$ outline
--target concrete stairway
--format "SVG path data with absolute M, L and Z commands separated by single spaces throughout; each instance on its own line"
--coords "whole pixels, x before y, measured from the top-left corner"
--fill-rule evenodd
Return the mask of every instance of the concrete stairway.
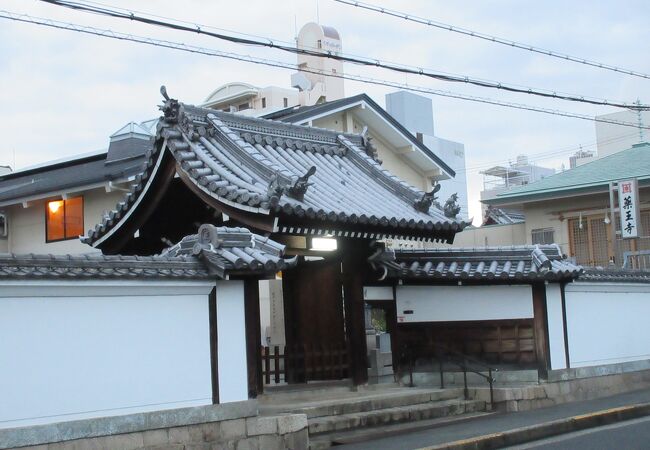
M 459 417 L 463 415 L 480 413 L 486 410 L 485 402 L 472 400 L 467 401 L 462 398 L 462 389 L 427 389 L 377 385 L 358 392 L 346 391 L 338 389 L 330 391 L 312 391 L 301 398 L 294 393 L 293 397 L 285 398 L 271 395 L 260 402 L 260 409 L 263 414 L 274 414 L 285 412 L 306 414 L 308 420 L 311 450 L 322 449 L 341 443 L 362 440 L 388 432 L 394 433 L 408 429 L 427 427 L 442 418 Z

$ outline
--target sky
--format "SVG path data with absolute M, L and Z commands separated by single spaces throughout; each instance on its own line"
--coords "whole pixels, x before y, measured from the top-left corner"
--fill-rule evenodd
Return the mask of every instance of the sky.
M 111 134 L 130 121 L 142 121 L 159 116 L 160 86 L 165 84 L 170 95 L 187 103 L 201 103 L 217 86 L 238 80 L 256 85 L 289 87 L 291 71 L 103 38 L 0 19 L 0 163 L 17 169 L 43 162 L 106 148 Z M 299 27 L 310 20 L 335 27 L 341 35 L 344 53 L 381 59 L 447 73 L 610 100 L 650 102 L 650 80 L 623 75 L 467 37 L 326 0 L 245 0 L 237 2 L 217 0 L 149 1 L 102 0 L 105 4 L 247 34 L 292 42 Z M 494 1 L 372 0 L 381 6 L 541 47 L 650 74 L 650 61 L 648 57 L 650 1 Z M 494 164 L 506 164 L 524 153 L 536 164 L 554 168 L 568 167 L 568 157 L 580 148 L 595 150 L 595 123 L 434 96 L 433 100 L 435 135 L 465 144 L 470 215 L 480 219 L 479 193 L 483 181 L 479 171 Z M 295 56 L 274 50 L 230 44 L 207 37 L 77 12 L 33 0 L 0 0 L 0 10 L 30 15 L 294 63 Z M 618 109 L 513 94 L 346 64 L 345 72 L 409 84 L 590 115 L 608 114 Z M 365 92 L 384 107 L 384 95 L 396 89 L 346 81 L 346 96 Z

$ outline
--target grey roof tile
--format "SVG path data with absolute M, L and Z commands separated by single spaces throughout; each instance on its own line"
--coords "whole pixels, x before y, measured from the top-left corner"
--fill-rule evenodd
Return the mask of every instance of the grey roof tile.
M 650 271 L 644 270 L 629 269 L 609 267 L 587 267 L 577 281 L 602 282 L 612 282 L 635 283 L 650 283 Z
M 554 245 L 526 246 L 406 250 L 387 250 L 380 248 L 368 260 L 374 268 L 383 272 L 382 278 L 415 279 L 446 281 L 477 280 L 502 280 L 506 281 L 559 280 L 577 278 L 583 271 L 582 267 L 574 264 L 564 258 L 559 247 Z

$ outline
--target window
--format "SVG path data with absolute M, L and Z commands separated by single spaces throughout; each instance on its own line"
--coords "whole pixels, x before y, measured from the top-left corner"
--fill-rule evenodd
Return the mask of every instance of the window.
M 611 244 L 608 231 L 609 225 L 604 224 L 604 216 L 585 216 L 568 220 L 569 239 L 570 255 L 575 257 L 578 264 L 597 266 L 606 266 L 609 262 L 609 256 Z
M 0 213 L 0 238 L 4 238 L 7 237 L 8 233 L 8 228 L 6 215 L 2 213 Z
M 554 232 L 553 228 L 544 228 L 542 229 L 535 229 L 531 230 L 532 244 L 554 244 Z
M 261 100 L 262 106 L 262 108 L 266 108 L 266 98 L 262 98 Z
M 288 107 L 288 98 L 283 98 L 283 103 L 285 108 Z
M 240 104 L 237 109 L 240 111 L 246 110 L 251 108 L 250 107 L 249 103 L 242 103 L 244 104 Z
M 84 233 L 83 214 L 83 197 L 76 197 L 63 200 L 55 200 L 47 202 L 45 206 L 46 210 L 46 242 L 51 242 L 77 238 Z

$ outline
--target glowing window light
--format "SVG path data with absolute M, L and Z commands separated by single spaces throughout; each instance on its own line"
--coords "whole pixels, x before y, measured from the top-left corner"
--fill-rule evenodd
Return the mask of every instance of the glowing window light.
M 57 201 L 52 201 L 48 203 L 48 207 L 50 211 L 52 214 L 56 214 L 63 205 L 63 201 L 61 200 Z

